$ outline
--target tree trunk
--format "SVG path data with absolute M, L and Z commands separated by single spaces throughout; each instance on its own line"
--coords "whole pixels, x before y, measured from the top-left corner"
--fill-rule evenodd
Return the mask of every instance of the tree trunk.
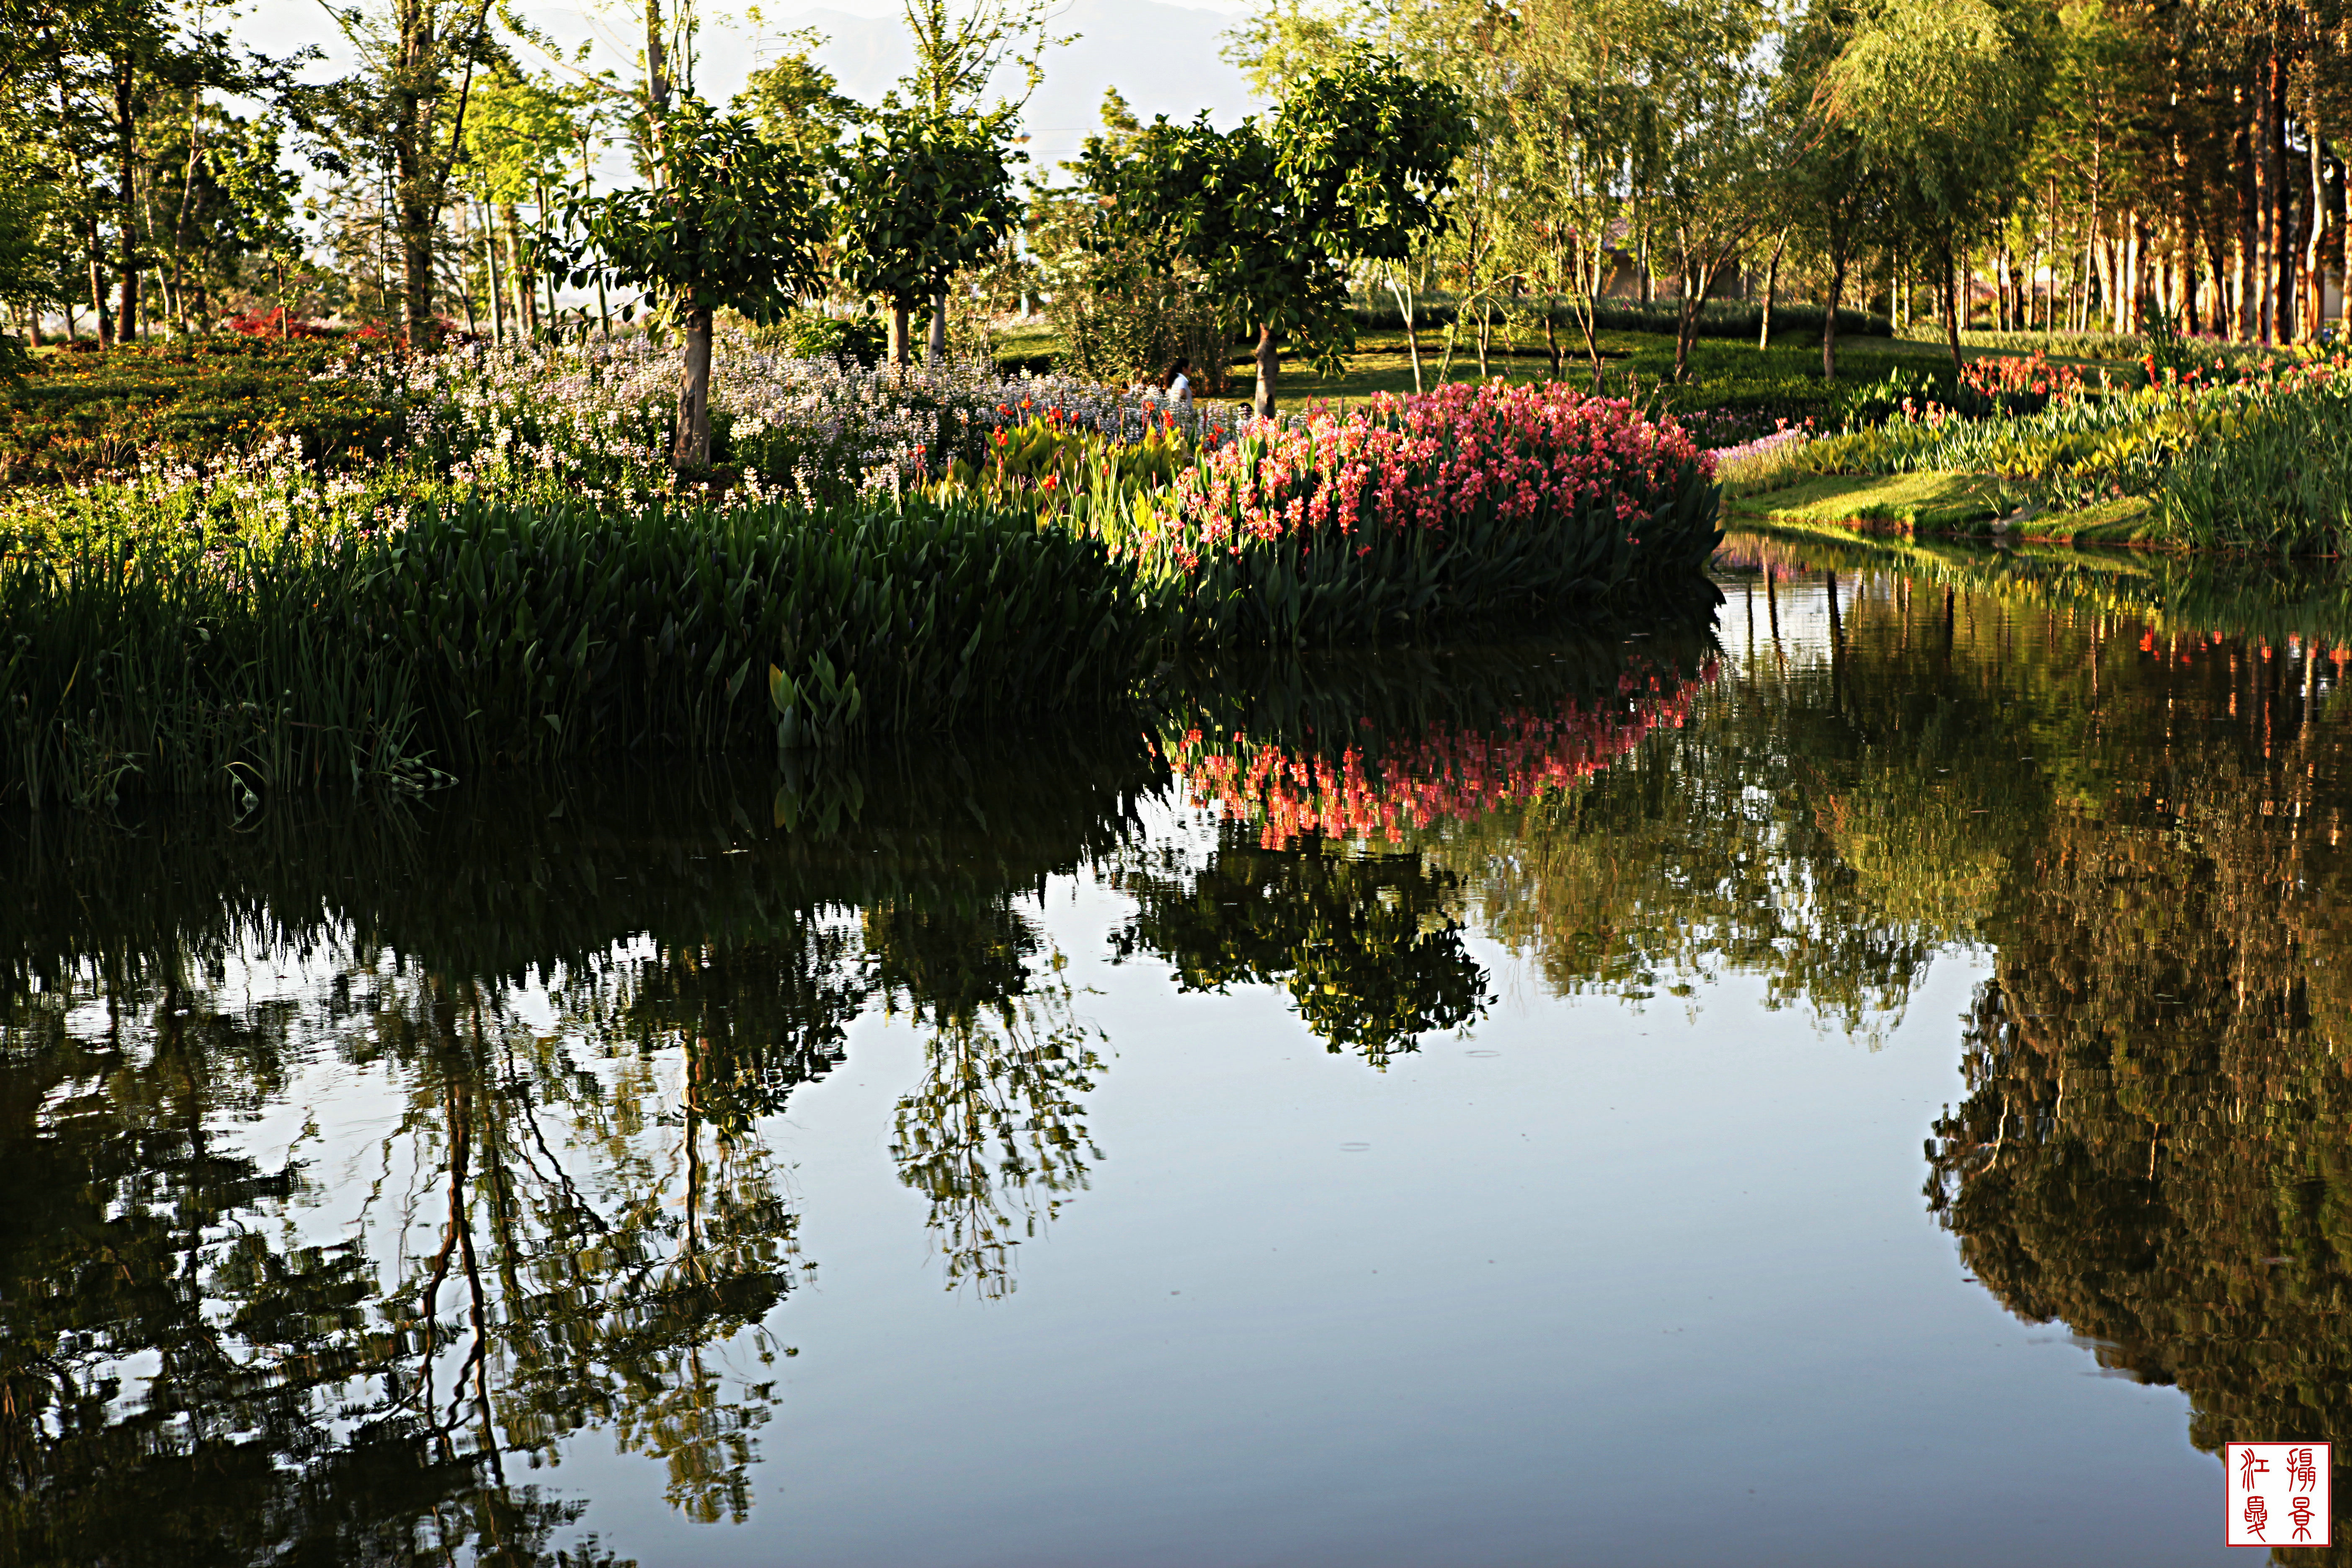
M 1272 325 L 1262 325 L 1255 351 L 1256 378 L 1254 397 L 1254 412 L 1259 418 L 1272 418 L 1276 411 L 1279 361 L 1278 339 Z
M 127 343 L 138 336 L 138 298 L 139 283 L 135 183 L 135 119 L 132 97 L 133 67 L 127 56 L 117 70 L 115 83 L 120 188 L 118 194 L 120 228 L 118 278 L 120 292 L 116 325 L 118 340 Z
M 520 337 L 536 339 L 539 326 L 534 281 L 520 247 L 519 213 L 511 204 L 501 205 L 499 215 L 505 236 L 514 308 L 513 312 Z
M 2324 255 L 2327 219 L 2325 148 L 2315 109 L 2307 115 L 2306 132 L 2310 144 L 2309 219 L 2304 265 L 2305 287 L 2298 316 L 2299 339 L 2317 342 L 2324 321 L 2326 289 Z
M 1407 341 L 1415 393 L 1420 394 L 1424 391 L 1412 297 L 1391 274 L 1390 279 L 1391 289 L 1397 299 Z
M 893 366 L 902 370 L 908 365 L 909 355 L 908 335 L 909 322 L 909 307 L 904 300 L 893 300 L 888 325 L 888 356 Z
M 1822 373 L 1824 382 L 1835 382 L 1837 371 L 1836 347 L 1837 331 L 1837 312 L 1841 302 L 1847 268 L 1847 258 L 1841 247 L 1832 257 L 1830 280 L 1825 301 L 1822 358 Z
M 404 181 L 400 206 L 400 240 L 403 266 L 403 321 L 404 344 L 413 352 L 422 352 L 433 343 L 434 318 L 432 310 L 433 228 L 429 212 L 417 212 Z
M 1762 305 L 1758 344 L 1759 352 L 1769 348 L 1777 294 L 1778 279 L 1790 231 L 1785 226 L 1777 237 L 1768 270 Z M 1890 289 L 1895 286 L 1891 279 Z
M 2274 33 L 2267 64 L 2269 95 L 2267 137 L 2263 156 L 2268 168 L 2269 208 L 2267 226 L 2270 239 L 2272 268 L 2266 282 L 2270 294 L 2271 342 L 2283 344 L 2291 341 L 2298 254 L 2291 224 L 2292 184 L 2285 126 L 2287 108 L 2287 66 Z
M 495 226 L 486 203 L 481 234 L 486 260 L 487 291 L 490 310 L 493 339 L 502 344 L 506 338 L 506 306 Z
M 1956 373 L 1965 368 L 1960 340 L 1960 318 L 1965 308 L 1965 281 L 1952 247 L 1948 243 L 1939 247 L 1946 306 L 1945 312 L 1948 347 Z
M 938 364 L 945 361 L 947 353 L 947 295 L 943 292 L 934 295 L 931 300 L 931 316 L 928 336 L 927 355 L 929 363 Z
M 2269 69 L 2275 62 L 2274 53 L 2256 68 L 2249 151 L 2251 197 L 2249 237 L 2247 305 L 2249 340 L 2266 343 L 2272 341 L 2273 321 L 2273 237 L 2272 220 L 2276 198 L 2269 154 L 2272 98 L 2269 89 Z
M 93 312 L 97 319 L 97 336 L 100 349 L 110 348 L 114 340 L 103 275 L 102 249 L 95 213 L 86 210 L 83 216 L 89 281 Z
M 688 306 L 684 312 L 684 354 L 672 452 L 673 467 L 681 473 L 706 469 L 710 464 L 710 431 L 709 407 L 713 311 L 708 307 Z

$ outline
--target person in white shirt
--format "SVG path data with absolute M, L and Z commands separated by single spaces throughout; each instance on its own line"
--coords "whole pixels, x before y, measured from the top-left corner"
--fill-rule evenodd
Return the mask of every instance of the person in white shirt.
M 1171 364 L 1161 379 L 1160 384 L 1171 410 L 1181 406 L 1188 409 L 1193 399 L 1189 374 L 1190 366 L 1188 358 L 1180 355 Z

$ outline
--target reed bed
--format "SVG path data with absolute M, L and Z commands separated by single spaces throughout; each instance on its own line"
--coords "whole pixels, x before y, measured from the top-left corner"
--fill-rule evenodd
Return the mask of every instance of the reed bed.
M 0 799 L 104 806 L 127 791 L 258 793 L 293 787 L 424 789 L 457 770 L 532 763 L 605 751 L 831 747 L 881 734 L 979 727 L 1118 703 L 1163 652 L 1170 616 L 1100 542 L 976 502 L 880 500 L 856 507 L 660 505 L 619 513 L 484 500 L 419 510 L 399 530 L 217 537 L 93 524 L 38 549 L 0 552 L 0 622 L 10 629 L 0 673 Z

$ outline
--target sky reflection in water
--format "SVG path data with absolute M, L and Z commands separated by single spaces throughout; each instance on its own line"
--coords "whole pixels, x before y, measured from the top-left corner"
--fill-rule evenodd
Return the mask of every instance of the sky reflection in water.
M 798 771 L 625 771 L 451 791 L 411 815 L 299 802 L 229 830 L 209 810 L 0 826 L 13 898 L 1 912 L 0 1532 L 9 1561 L 984 1563 L 2218 1562 L 2221 1442 L 2333 1436 L 2345 1420 L 2346 942 L 2336 665 L 2294 646 L 2020 594 L 1846 570 L 1750 544 L 1713 626 L 1664 624 L 1561 643 L 1318 663 L 1166 694 L 1152 735 Z

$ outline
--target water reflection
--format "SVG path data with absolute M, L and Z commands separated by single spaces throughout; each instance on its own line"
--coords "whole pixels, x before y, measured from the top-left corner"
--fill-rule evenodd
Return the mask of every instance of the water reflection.
M 1267 986 L 1328 1050 L 1378 1068 L 1489 1015 L 1497 946 L 1553 996 L 1714 1009 L 1730 976 L 1872 1046 L 1900 1022 L 1934 965 L 1963 953 L 1991 967 L 1957 1039 L 1970 1093 L 1931 1129 L 1927 1202 L 1978 1279 L 2020 1317 L 2065 1321 L 2113 1369 L 2189 1393 L 2195 1442 L 2351 1436 L 2345 1276 L 2352 970 L 2338 843 L 2347 781 L 2333 649 L 2273 604 L 2242 625 L 2003 577 L 1989 586 L 1785 541 L 1739 541 L 1720 615 L 1517 647 L 1168 674 L 1153 733 L 801 771 L 621 772 L 452 792 L 409 812 L 299 802 L 233 825 L 197 815 L 0 823 L 0 1556 L 58 1562 L 615 1561 L 550 1468 L 587 1438 L 656 1461 L 670 1508 L 701 1522 L 754 1519 L 764 1434 L 793 1419 L 778 1392 L 796 1300 L 824 1262 L 805 1253 L 788 1118 L 795 1093 L 841 1068 L 861 1018 L 911 1029 L 921 1064 L 876 1135 L 929 1223 L 937 1284 L 983 1304 L 1014 1293 L 1022 1246 L 1086 1195 L 1106 1161 L 1090 1105 L 1120 1069 L 1040 900 L 1084 885 L 1109 902 L 1099 938 L 1124 974 L 1199 993 Z
M 527 1481 L 586 1428 L 663 1464 L 670 1504 L 698 1521 L 748 1518 L 757 1434 L 773 1411 L 774 1314 L 807 1268 L 769 1130 L 793 1091 L 842 1060 L 847 1023 L 877 1001 L 927 1022 L 934 1070 L 901 1104 L 898 1131 L 905 1179 L 930 1194 L 952 1279 L 1005 1279 L 1003 1199 L 1082 1181 L 1076 1101 L 1100 1060 L 1069 1025 L 1069 996 L 1032 982 L 1035 940 L 1014 901 L 1124 838 L 1157 772 L 1140 742 L 990 771 L 776 779 L 764 773 L 577 778 L 560 790 L 446 798 L 412 814 L 307 807 L 233 832 L 194 817 L 19 822 L 10 850 L 16 900 L 0 911 L 7 1001 L 0 1081 L 8 1216 L 0 1237 L 0 1411 L 11 1558 L 118 1562 L 547 1560 L 583 1509 Z M 563 1561 L 597 1561 L 595 1542 L 568 1540 Z

